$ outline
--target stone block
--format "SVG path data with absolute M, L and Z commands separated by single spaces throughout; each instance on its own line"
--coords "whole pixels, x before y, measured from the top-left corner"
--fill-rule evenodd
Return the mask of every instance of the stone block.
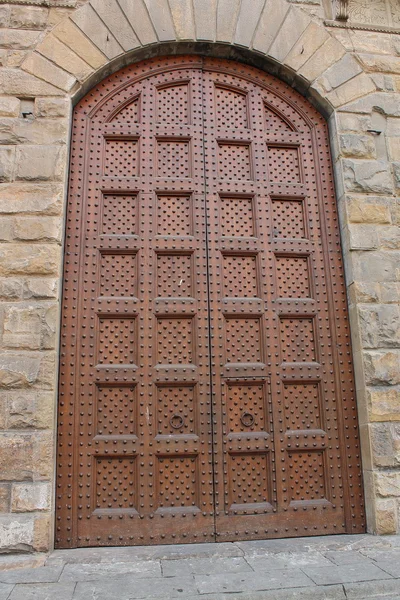
M 8 513 L 10 509 L 11 486 L 7 483 L 1 483 L 0 486 L 0 513 Z
M 348 291 L 351 304 L 362 303 L 376 303 L 380 301 L 380 288 L 378 283 L 372 282 L 362 282 L 354 281 L 349 287 Z
M 59 24 L 60 22 L 64 22 L 68 21 L 72 11 L 68 8 L 60 6 L 51 6 L 49 10 L 48 23 L 48 28 L 51 29 L 55 26 Z
M 286 57 L 299 39 L 312 20 L 306 14 L 299 10 L 294 8 L 291 8 L 276 36 L 268 52 L 268 55 L 280 62 L 283 62 Z
M 378 494 L 383 497 L 400 497 L 400 472 L 396 471 L 395 472 L 387 471 L 384 472 L 379 472 L 375 473 L 375 477 L 376 489 Z
M 7 214 L 56 215 L 61 215 L 62 211 L 63 189 L 63 185 L 55 183 L 27 183 L 18 182 L 14 183 L 0 185 L 0 213 Z
M 349 33 L 352 46 L 352 50 L 358 53 L 366 52 L 367 53 L 393 54 L 393 48 L 391 42 L 390 36 L 380 34 L 382 33 L 376 32 L 350 30 Z
M 49 10 L 45 7 L 27 6 L 11 6 L 10 23 L 10 27 L 14 28 L 39 30 L 45 28 L 47 22 Z
M 61 242 L 61 229 L 62 225 L 61 220 L 57 217 L 42 217 L 19 217 L 15 220 L 14 233 L 14 238 L 20 240 L 26 241 L 35 240 Z
M 47 552 L 51 549 L 52 543 L 51 539 L 52 523 L 53 515 L 44 514 L 40 514 L 36 516 L 34 524 L 33 541 L 33 547 L 36 552 Z
M 0 147 L 0 181 L 1 183 L 10 181 L 13 177 L 15 157 L 15 148 L 11 147 Z
M 397 282 L 400 278 L 400 269 L 399 264 L 400 256 L 400 252 L 394 250 L 390 252 L 384 251 L 378 251 L 358 252 L 354 254 L 352 263 L 354 279 L 359 281 L 382 282 Z
M 373 138 L 369 135 L 342 134 L 339 138 L 340 152 L 341 155 L 346 157 L 361 158 L 375 158 L 375 146 Z
M 0 144 L 42 144 L 46 145 L 53 144 L 59 144 L 64 145 L 68 137 L 68 124 L 66 119 L 31 119 L 9 118 L 0 118 Z
M 53 352 L 50 352 L 41 354 L 41 359 L 39 371 L 36 383 L 34 384 L 39 388 L 45 390 L 49 390 L 53 391 L 55 388 L 57 378 L 57 374 L 58 358 Z
M 216 36 L 216 26 L 217 4 L 217 0 L 193 0 L 194 14 L 196 29 L 196 36 L 198 40 L 215 40 Z M 145 0 L 148 8 L 153 7 L 153 12 L 150 11 L 153 22 L 156 26 L 155 17 L 156 10 L 159 15 L 165 4 L 164 0 Z M 158 33 L 158 29 L 156 25 L 157 34 Z
M 341 108 L 342 111 L 347 111 L 352 113 L 369 114 L 374 110 L 377 110 L 386 116 L 395 117 L 400 117 L 400 106 L 398 100 L 398 93 L 378 92 L 368 94 L 366 97 L 358 99 Z
M 375 91 L 376 87 L 374 83 L 370 77 L 364 73 L 362 73 L 344 83 L 327 94 L 326 97 L 335 108 L 349 103 L 362 96 L 365 96 Z
M 382 303 L 389 304 L 394 303 L 399 304 L 400 294 L 400 283 L 393 283 L 389 282 L 389 283 L 384 282 L 379 285 L 380 295 L 380 299 Z
M 15 97 L 10 97 L 4 96 L 0 98 L 0 117 L 18 117 L 20 108 L 20 100 Z
M 108 27 L 113 35 L 125 52 L 129 51 L 141 45 L 131 26 L 122 11 L 120 6 L 116 0 L 91 0 L 90 4 L 97 14 Z
M 64 171 L 66 167 L 66 153 L 64 147 L 52 145 L 38 145 L 36 146 L 22 146 L 18 148 L 16 162 L 17 160 L 16 177 L 19 180 L 23 180 L 28 181 L 32 180 L 39 181 L 46 181 L 51 180 L 58 181 L 62 181 L 64 177 Z
M 362 72 L 362 70 L 358 62 L 349 54 L 345 54 L 341 59 L 324 72 L 324 74 L 317 80 L 327 93 L 328 92 L 340 86 Z
M 21 68 L 25 71 L 41 79 L 59 89 L 65 91 L 70 91 L 76 83 L 76 78 L 63 70 L 39 54 L 35 52 L 28 55 Z
M 11 219 L 7 218 L 3 218 L 3 219 L 0 223 L 0 241 L 8 241 L 12 240 L 13 234 L 13 228 Z
M 373 423 L 370 425 L 371 441 L 373 460 L 374 465 L 380 467 L 394 467 L 395 465 L 394 448 L 392 426 L 390 423 L 385 423 Z
M 53 35 L 49 34 L 44 39 L 37 47 L 38 52 L 69 73 L 74 75 L 78 81 L 82 81 L 88 77 L 93 71 L 92 67 L 91 67 L 68 47 L 60 41 Z
M 384 305 L 380 305 L 369 306 L 360 305 L 358 309 L 362 343 L 364 348 L 400 348 L 400 308 L 394 304 Z
M 365 160 L 361 161 L 349 160 L 347 159 L 342 162 L 346 190 L 356 192 L 370 193 L 389 194 L 393 193 L 393 183 L 388 163 L 382 160 L 370 161 Z
M 11 8 L 9 5 L 3 5 L 1 6 L 0 7 L 0 27 L 4 27 L 5 28 L 9 26 L 9 24 Z
M 0 547 L 3 552 L 19 551 L 22 552 L 32 551 L 33 547 L 34 527 L 34 515 L 18 515 L 0 515 Z
M 217 31 L 216 40 L 232 43 L 236 27 L 237 18 L 241 0 L 219 0 L 217 10 Z
M 19 69 L 15 68 L 5 68 L 0 70 L 0 89 L 2 90 L 2 94 L 20 97 L 51 96 L 63 95 L 63 91 L 41 79 Z
M 50 305 L 40 306 L 22 306 L 18 305 L 5 308 L 3 331 L 3 343 L 6 348 L 16 348 L 37 350 L 44 348 L 53 348 L 55 341 L 55 307 Z
M 39 40 L 40 36 L 40 32 L 23 30 L 11 29 L 0 30 L 0 47 L 8 49 L 29 49 L 35 47 Z
M 344 47 L 336 40 L 332 37 L 330 37 L 297 72 L 309 81 L 313 81 L 321 75 L 344 56 L 346 51 Z
M 351 196 L 347 198 L 346 207 L 349 222 L 354 223 L 385 224 L 390 224 L 391 220 L 390 199 L 367 196 Z
M 157 37 L 147 9 L 143 1 L 144 0 L 118 0 L 120 5 L 137 36 L 142 45 L 145 45 L 157 42 Z
M 40 358 L 36 356 L 33 357 L 22 353 L 14 354 L 4 352 L 0 354 L 0 387 L 12 388 L 19 387 L 24 387 L 33 384 L 38 380 L 42 364 Z
M 41 482 L 35 483 L 32 482 L 28 483 L 13 483 L 11 489 L 11 512 L 28 512 L 49 510 L 51 501 L 51 484 L 47 482 Z
M 58 274 L 60 267 L 60 250 L 58 246 L 50 244 L 26 244 L 10 243 L 8 244 L 0 244 L 0 275 L 13 275 L 17 274 L 34 275 L 53 275 Z
M 383 73 L 387 73 L 400 74 L 400 57 L 391 56 L 387 55 L 369 54 L 359 53 L 357 57 L 366 72 Z
M 400 159 L 400 137 L 389 137 L 391 136 L 387 137 L 387 142 L 389 157 L 389 159 L 395 161 L 399 161 Z
M 178 40 L 192 40 L 196 38 L 194 18 L 191 5 L 183 0 L 169 0 L 173 21 Z
M 379 243 L 381 249 L 386 249 L 390 250 L 395 249 L 400 249 L 400 229 L 397 224 L 392 226 L 380 227 L 377 232 L 378 233 Z
M 53 35 L 71 49 L 87 63 L 93 68 L 97 69 L 107 62 L 107 58 L 82 32 L 71 20 L 65 19 L 52 30 Z
M 70 110 L 70 101 L 66 98 L 39 98 L 41 97 L 35 99 L 35 106 L 36 116 L 46 118 L 68 117 Z
M 348 242 L 348 246 L 350 250 L 368 250 L 377 249 L 379 245 L 378 236 L 375 225 L 348 224 L 348 229 L 349 238 Z
M 393 385 L 400 384 L 400 352 L 381 350 L 369 350 L 364 352 L 364 362 L 365 376 L 367 385 Z
M 7 420 L 8 429 L 49 429 L 53 427 L 54 423 L 54 414 L 56 403 L 53 392 L 25 390 L 15 390 L 13 391 L 1 392 L 0 397 L 7 408 L 8 413 Z
M 311 57 L 330 37 L 327 31 L 313 20 L 308 26 L 300 38 L 293 47 L 284 61 L 286 65 L 296 71 L 308 61 Z
M 27 278 L 22 284 L 22 297 L 25 299 L 49 299 L 58 298 L 58 287 L 59 280 L 52 278 Z
M 376 521 L 375 533 L 379 535 L 388 535 L 397 533 L 397 522 L 398 524 L 396 502 L 393 500 L 376 499 L 375 510 L 375 523 Z
M 22 297 L 23 281 L 21 278 L 14 278 L 9 277 L 5 278 L 0 278 L 0 299 L 12 300 L 17 299 Z
M 234 39 L 234 43 L 246 47 L 251 47 L 252 42 L 260 17 L 262 11 L 266 0 L 242 0 L 239 12 Z
M 253 46 L 254 50 L 267 54 L 275 38 L 277 30 L 279 31 L 289 11 L 289 5 L 283 2 L 276 3 L 275 0 L 266 0 L 266 4 L 262 13 L 260 19 L 253 41 Z
M 71 17 L 74 22 L 94 45 L 108 58 L 111 59 L 123 53 L 123 49 L 106 26 L 93 9 L 90 4 L 86 4 L 78 10 L 73 13 Z
M 32 480 L 34 465 L 32 464 L 34 451 L 34 439 L 32 435 L 21 435 L 17 433 L 8 433 L 0 432 L 0 480 L 5 481 L 15 481 Z
M 7 61 L 6 63 L 8 68 L 13 69 L 20 67 L 22 63 L 25 59 L 27 56 L 28 52 L 23 50 L 9 50 L 7 54 Z
M 400 421 L 400 387 L 398 386 L 387 387 L 383 385 L 382 386 L 367 388 L 367 400 L 370 417 L 371 422 Z

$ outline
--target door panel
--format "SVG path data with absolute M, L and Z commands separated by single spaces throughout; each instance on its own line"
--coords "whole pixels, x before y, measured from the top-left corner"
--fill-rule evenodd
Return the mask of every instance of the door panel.
M 244 539 L 363 531 L 361 473 L 346 302 L 326 127 L 321 117 L 300 96 L 272 77 L 236 63 L 189 57 L 156 59 L 128 67 L 103 81 L 75 107 L 67 221 L 60 365 L 56 547 L 124 545 Z

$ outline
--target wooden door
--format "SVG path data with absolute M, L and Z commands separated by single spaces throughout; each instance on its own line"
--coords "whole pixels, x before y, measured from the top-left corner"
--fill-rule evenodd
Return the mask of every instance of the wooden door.
M 230 62 L 194 57 L 162 58 L 131 66 L 104 80 L 75 108 L 66 241 L 60 369 L 56 543 L 58 547 L 122 545 L 249 539 L 363 531 L 361 468 L 345 292 L 326 126 L 317 112 L 287 86 L 257 70 Z

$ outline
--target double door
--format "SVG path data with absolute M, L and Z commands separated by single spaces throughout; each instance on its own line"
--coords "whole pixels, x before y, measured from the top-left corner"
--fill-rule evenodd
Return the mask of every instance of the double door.
M 326 127 L 321 117 L 300 96 L 272 77 L 236 63 L 196 57 L 175 57 L 135 64 L 104 80 L 75 108 L 66 242 L 61 342 L 56 543 L 58 547 L 148 544 L 238 540 L 363 531 L 361 469 L 345 291 Z

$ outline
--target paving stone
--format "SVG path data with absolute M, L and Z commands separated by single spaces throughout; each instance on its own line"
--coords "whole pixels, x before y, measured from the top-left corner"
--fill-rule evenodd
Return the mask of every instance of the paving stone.
M 34 584 L 30 585 L 22 584 L 16 585 L 10 595 L 8 600 L 72 600 L 72 599 L 76 583 L 49 583 L 45 584 Z
M 21 569 L 5 572 L 0 572 L 0 582 L 4 583 L 17 584 L 42 583 L 48 583 L 57 582 L 62 572 L 62 567 L 48 567 L 44 567 L 29 569 Z
M 303 571 L 318 585 L 325 585 L 352 582 L 357 582 L 388 579 L 392 577 L 373 564 L 363 564 L 355 564 L 326 567 L 303 567 Z
M 266 557 L 258 556 L 246 557 L 246 559 L 249 564 L 255 571 L 277 569 L 296 568 L 301 568 L 304 566 L 332 566 L 331 561 L 326 558 L 319 552 L 309 552 L 287 553 L 282 552 L 278 554 L 272 554 Z
M 316 551 L 321 552 L 332 550 L 349 549 L 356 543 L 369 543 L 374 539 L 374 536 L 354 535 L 334 535 L 330 536 L 294 538 L 290 539 L 264 540 L 237 542 L 237 546 L 241 548 L 246 555 L 264 555 L 266 552 L 275 554 L 282 552 L 291 553 Z
M 13 588 L 13 586 L 11 585 L 4 584 L 0 584 L 0 600 L 7 600 Z
M 196 574 L 195 579 L 200 594 L 258 591 L 276 589 L 312 586 L 311 580 L 299 569 L 291 569 L 289 570 L 279 570 L 263 571 L 262 573 L 222 574 L 205 576 Z
M 244 558 L 238 557 L 231 558 L 203 558 L 182 559 L 172 560 L 162 560 L 162 572 L 165 577 L 178 576 L 183 573 L 198 574 L 230 573 L 251 572 L 252 570 L 251 566 L 246 562 Z
M 343 587 L 345 591 L 347 600 L 363 600 L 382 597 L 385 597 L 394 595 L 395 600 L 398 600 L 400 596 L 400 581 L 391 579 L 392 580 L 380 581 L 376 581 L 368 583 L 345 583 Z
M 116 576 L 127 574 L 134 574 L 137 578 L 162 577 L 160 561 L 131 561 L 133 562 L 118 563 L 66 564 L 59 581 L 91 581 L 105 579 Z
M 343 588 L 343 586 L 329 586 L 325 589 L 320 587 L 315 586 L 311 587 L 279 590 L 259 591 L 244 593 L 240 592 L 236 593 L 222 594 L 191 595 L 185 598 L 185 600 L 276 600 L 346 600 Z M 158 596 L 151 599 L 154 600 L 164 600 L 164 596 Z M 385 597 L 385 600 L 399 600 L 399 598 L 389 598 Z
M 185 600 L 192 595 L 196 595 L 197 591 L 193 577 L 140 579 L 135 576 L 120 576 L 119 578 L 111 580 L 95 582 L 78 582 L 74 596 L 74 600 L 123 600 L 150 599 L 161 597 L 165 600 L 174 598 L 181 598 Z M 61 600 L 58 596 L 57 600 Z
M 371 560 L 367 557 L 356 551 L 331 551 L 326 553 L 325 552 L 325 557 L 331 561 L 338 566 L 352 564 L 361 564 L 359 563 L 368 564 L 373 564 Z

